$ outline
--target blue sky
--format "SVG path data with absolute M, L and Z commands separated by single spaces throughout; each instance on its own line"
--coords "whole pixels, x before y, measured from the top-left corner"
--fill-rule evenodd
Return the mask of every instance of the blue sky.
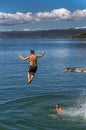
M 0 29 L 1 31 L 6 30 L 24 30 L 28 31 L 29 30 L 54 29 L 61 29 L 79 27 L 86 27 L 86 0 L 1 0 L 0 3 Z

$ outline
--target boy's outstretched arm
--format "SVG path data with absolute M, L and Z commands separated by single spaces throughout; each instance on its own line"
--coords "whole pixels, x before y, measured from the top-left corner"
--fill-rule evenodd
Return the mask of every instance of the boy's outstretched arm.
M 43 52 L 39 55 L 37 55 L 37 58 L 40 58 L 44 56 L 45 54 L 45 52 Z
M 28 60 L 29 58 L 29 56 L 25 57 L 23 57 L 23 56 L 19 54 L 18 57 L 23 60 Z

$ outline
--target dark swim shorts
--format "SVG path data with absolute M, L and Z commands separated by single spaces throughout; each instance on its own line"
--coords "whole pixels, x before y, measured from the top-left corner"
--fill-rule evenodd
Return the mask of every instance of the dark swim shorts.
M 30 66 L 28 70 L 28 72 L 35 73 L 36 73 L 37 69 L 37 66 Z

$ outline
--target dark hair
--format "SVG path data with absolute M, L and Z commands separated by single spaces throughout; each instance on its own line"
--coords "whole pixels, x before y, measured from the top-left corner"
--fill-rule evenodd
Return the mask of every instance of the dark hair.
M 34 54 L 34 50 L 30 50 L 30 53 Z

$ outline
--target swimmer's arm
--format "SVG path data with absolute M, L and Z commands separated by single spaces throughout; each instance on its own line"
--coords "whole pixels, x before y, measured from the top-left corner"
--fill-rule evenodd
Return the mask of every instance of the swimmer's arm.
M 23 55 L 18 55 L 19 58 L 23 60 L 28 60 L 29 58 L 29 56 L 25 57 L 21 56 Z
M 37 58 L 40 58 L 44 56 L 45 54 L 45 52 L 43 52 L 39 55 L 37 55 Z
M 56 106 L 56 111 L 60 112 L 58 113 L 63 113 L 63 111 L 61 107 L 57 108 Z

